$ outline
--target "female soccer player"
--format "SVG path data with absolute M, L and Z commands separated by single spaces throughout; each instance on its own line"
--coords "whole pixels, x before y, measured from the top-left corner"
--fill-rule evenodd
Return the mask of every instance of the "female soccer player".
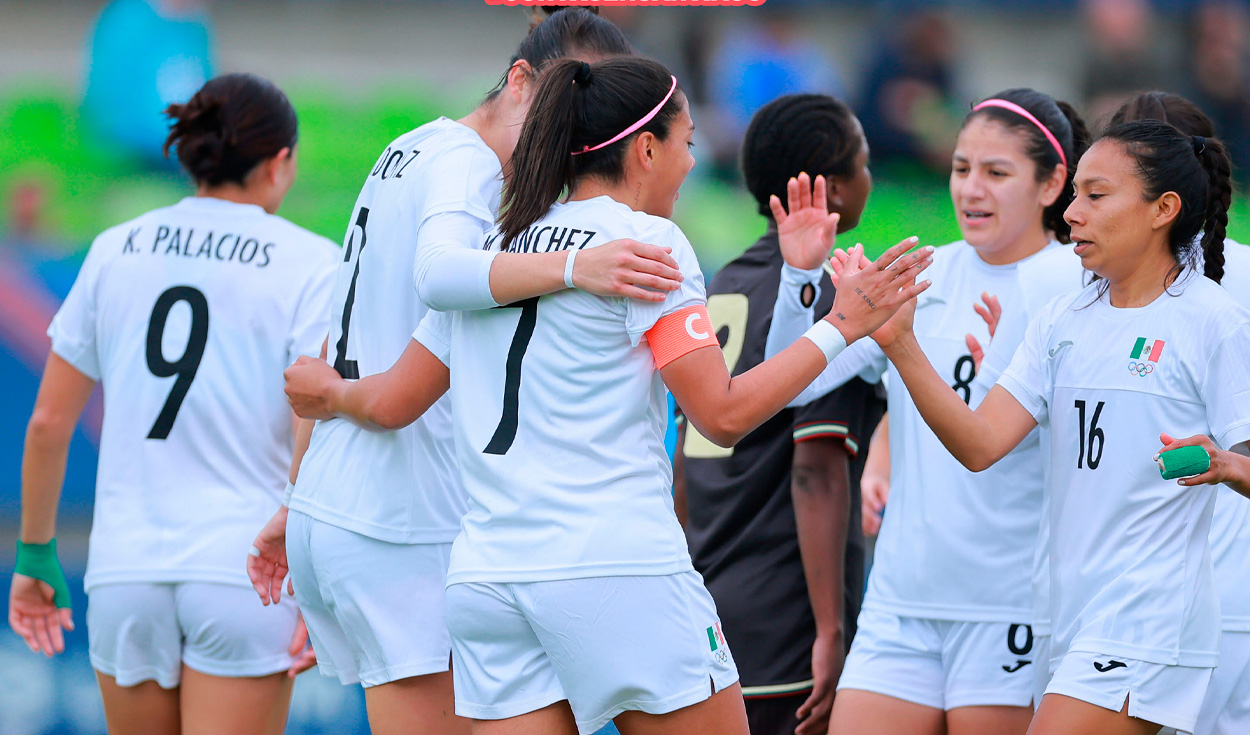
M 892 461 L 890 507 L 883 520 L 856 637 L 843 670 L 831 720 L 830 732 L 889 731 L 924 733 L 1022 733 L 1027 729 L 1033 695 L 1033 614 L 1030 591 L 1043 488 L 1038 434 L 1031 435 L 1007 460 L 987 473 L 974 474 L 963 469 L 923 424 L 908 389 L 891 376 L 889 437 Z M 977 380 L 973 350 L 988 339 L 987 324 L 972 306 L 987 294 L 997 294 L 1003 315 L 1028 309 L 1020 274 L 1032 258 L 1060 247 L 1053 238 L 1066 239 L 1068 228 L 1061 215 L 1071 197 L 1070 168 L 1085 147 L 1085 127 L 1070 107 L 1032 89 L 1007 90 L 975 106 L 961 128 L 953 158 L 950 192 L 964 240 L 939 249 L 929 275 L 935 287 L 919 300 L 916 330 L 927 359 L 968 405 L 977 405 L 991 386 Z M 810 400 L 858 374 L 877 380 L 889 367 L 878 346 L 865 340 L 841 355 L 798 401 Z M 1010 349 L 1023 337 L 1023 327 L 1005 335 L 1000 328 L 990 349 Z M 795 338 L 772 328 L 769 354 Z M 780 312 L 786 305 L 779 302 L 773 324 L 791 323 Z M 1079 287 L 1079 264 L 1071 264 L 1073 285 Z
M 881 387 L 857 380 L 800 409 L 782 411 L 730 449 L 718 448 L 692 429 L 684 429 L 680 462 L 675 458 L 675 505 L 689 508 L 684 525 L 693 563 L 714 600 L 734 654 L 741 681 L 751 733 L 759 735 L 825 735 L 838 677 L 854 630 L 864 587 L 864 549 L 857 516 L 860 472 L 863 465 L 857 442 L 870 436 L 885 407 Z M 839 214 L 838 229 L 840 236 L 858 225 L 872 185 L 868 146 L 860 123 L 844 103 L 824 95 L 803 94 L 782 96 L 759 109 L 748 128 L 741 151 L 744 179 L 768 225 L 758 241 L 720 270 L 707 286 L 709 315 L 716 332 L 727 330 L 723 349 L 731 374 L 742 374 L 762 362 L 775 300 L 788 297 L 826 314 L 834 297 L 827 275 L 818 295 L 803 272 L 784 265 L 779 232 L 769 203 L 805 171 L 826 176 L 828 207 Z
M 10 597 L 10 623 L 32 648 L 49 655 L 63 650 L 61 627 L 72 628 L 67 589 L 55 557 L 55 510 L 73 428 L 97 381 L 106 398 L 92 534 L 85 578 L 90 656 L 99 681 L 110 733 L 282 733 L 293 682 L 286 674 L 305 640 L 296 638 L 298 611 L 290 601 L 266 610 L 256 605 L 240 565 L 255 531 L 278 507 L 292 450 L 292 417 L 276 382 L 284 367 L 300 355 L 317 355 L 326 331 L 336 247 L 274 215 L 296 177 L 297 116 L 284 94 L 269 82 L 250 75 L 232 74 L 211 80 L 185 104 L 168 107 L 173 124 L 167 143 L 197 184 L 196 195 L 106 231 L 93 242 L 77 280 L 49 328 L 52 346 L 28 430 L 23 465 L 23 512 L 18 562 Z
M 1217 491 L 1209 539 L 1213 564 L 1214 582 L 1219 595 L 1222 626 L 1219 663 L 1213 673 L 1194 731 L 1199 735 L 1233 735 L 1250 732 L 1250 576 L 1247 572 L 1246 560 L 1250 555 L 1250 504 L 1228 487 L 1219 487 Z M 1169 123 L 1185 134 L 1214 137 L 1214 127 L 1210 119 L 1194 104 L 1181 96 L 1163 92 L 1151 92 L 1138 95 L 1125 103 L 1111 120 L 1112 125 L 1135 120 L 1154 119 Z M 1250 249 L 1227 238 L 1224 242 L 1224 272 L 1221 284 L 1227 293 L 1242 306 L 1250 308 Z
M 257 539 L 248 567 L 264 602 L 278 601 L 288 564 L 324 675 L 364 685 L 371 728 L 376 734 L 467 732 L 468 722 L 454 717 L 449 668 L 450 646 L 442 603 L 450 546 L 467 506 L 454 458 L 450 404 L 445 400 L 403 431 L 382 434 L 342 420 L 317 425 L 287 502 Z M 500 88 L 472 113 L 460 121 L 441 118 L 400 136 L 383 152 L 366 179 L 352 215 L 334 297 L 328 355 L 341 376 L 355 378 L 387 370 L 403 351 L 427 308 L 489 308 L 574 285 L 603 294 L 664 300 L 663 289 L 677 288 L 677 263 L 659 247 L 630 242 L 587 253 L 569 272 L 562 246 L 583 243 L 571 233 L 561 233 L 558 247 L 546 239 L 525 253 L 494 255 L 480 251 L 482 236 L 495 222 L 504 165 L 510 157 L 541 66 L 566 55 L 593 58 L 631 53 L 629 43 L 614 25 L 580 8 L 556 12 L 524 39 Z
M 1030 733 L 1149 733 L 1165 726 L 1192 733 L 1218 653 L 1219 622 L 1206 545 L 1215 491 L 1162 480 L 1153 461 L 1161 431 L 1194 443 L 1213 436 L 1213 472 L 1200 478 L 1220 482 L 1240 461 L 1227 450 L 1246 455 L 1250 421 L 1250 316 L 1219 285 L 1230 182 L 1228 157 L 1218 140 L 1185 135 L 1163 122 L 1139 121 L 1113 127 L 1082 157 L 1076 179 L 1076 197 L 1065 214 L 1079 257 L 1100 279 L 1075 295 L 1055 299 L 1032 323 L 1008 370 L 975 411 L 953 393 L 920 353 L 908 313 L 874 335 L 907 386 L 923 418 L 953 455 L 970 470 L 981 471 L 1003 458 L 1040 423 L 1049 426 L 1051 608 L 1053 627 L 1052 676 Z M 1201 252 L 1204 273 L 1193 267 Z
M 493 251 L 523 251 L 557 233 L 564 249 L 593 248 L 613 238 L 626 237 L 668 245 L 687 278 L 661 302 L 648 304 L 565 291 L 494 310 L 433 313 L 422 322 L 414 343 L 390 372 L 352 383 L 343 381 L 323 362 L 303 361 L 289 370 L 291 399 L 305 417 L 344 414 L 370 423 L 400 424 L 421 413 L 451 386 L 457 456 L 471 506 L 452 549 L 446 610 L 452 634 L 457 712 L 475 719 L 475 733 L 591 733 L 613 718 L 623 733 L 748 732 L 736 673 L 711 599 L 694 571 L 670 496 L 671 470 L 663 444 L 667 385 L 699 433 L 728 447 L 792 399 L 840 349 L 920 290 L 914 275 L 928 263 L 928 250 L 901 257 L 909 242 L 892 248 L 876 265 L 849 278 L 831 314 L 808 331 L 808 339 L 745 374 L 730 378 L 706 313 L 701 276 L 689 242 L 667 218 L 693 160 L 688 150 L 693 128 L 685 98 L 666 69 L 646 59 L 616 59 L 593 64 L 558 61 L 543 75 L 514 156 L 499 231 L 487 241 Z M 777 203 L 779 228 L 807 229 L 798 236 L 808 259 L 820 263 L 832 240 L 836 216 L 826 214 L 823 180 L 818 178 L 814 203 L 797 192 L 794 223 Z

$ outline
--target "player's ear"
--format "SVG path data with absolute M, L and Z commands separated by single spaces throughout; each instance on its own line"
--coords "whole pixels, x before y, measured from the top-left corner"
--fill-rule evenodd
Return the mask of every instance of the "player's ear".
M 655 135 L 650 132 L 644 132 L 639 134 L 632 149 L 637 160 L 643 171 L 649 172 L 655 164 L 656 159 L 659 154 L 658 148 L 659 142 Z
M 507 75 L 506 88 L 516 104 L 520 104 L 532 90 L 530 86 L 535 76 L 533 69 L 528 61 L 521 59 L 514 62 Z
M 1174 222 L 1181 212 L 1182 202 L 1179 196 L 1176 192 L 1169 191 L 1164 193 L 1153 204 L 1152 229 L 1160 229 Z

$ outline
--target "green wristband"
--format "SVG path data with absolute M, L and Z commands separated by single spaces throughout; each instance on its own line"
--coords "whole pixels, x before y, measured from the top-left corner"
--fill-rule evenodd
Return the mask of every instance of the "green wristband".
M 17 546 L 17 560 L 15 572 L 48 583 L 54 590 L 54 603 L 57 608 L 71 608 L 70 590 L 56 553 L 56 541 L 54 537 L 48 544 L 28 544 L 18 541 Z
M 1210 467 L 1210 456 L 1207 450 L 1200 446 L 1186 446 L 1161 453 L 1158 457 L 1157 462 L 1163 479 L 1167 480 L 1194 476 L 1206 472 Z

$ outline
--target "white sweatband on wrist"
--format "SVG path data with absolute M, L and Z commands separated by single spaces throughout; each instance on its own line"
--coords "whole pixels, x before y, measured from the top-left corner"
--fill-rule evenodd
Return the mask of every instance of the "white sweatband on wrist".
M 283 496 L 282 505 L 288 507 L 289 507 L 291 499 L 295 489 L 295 485 L 289 482 L 288 481 Z
M 571 289 L 575 288 L 573 281 L 573 275 L 575 260 L 579 249 L 575 247 L 570 247 L 566 259 L 564 274 L 564 283 L 567 288 Z
M 822 352 L 826 359 L 826 365 L 830 362 L 848 346 L 844 337 L 836 327 L 825 319 L 820 319 L 802 335 L 816 345 Z

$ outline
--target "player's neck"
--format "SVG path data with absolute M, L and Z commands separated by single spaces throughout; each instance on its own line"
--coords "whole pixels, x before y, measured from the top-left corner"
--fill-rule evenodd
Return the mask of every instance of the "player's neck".
M 983 261 L 990 265 L 1007 265 L 1018 262 L 1035 254 L 1045 248 L 1049 243 L 1051 239 L 1047 231 L 1042 228 L 1039 223 L 1038 227 L 1029 229 L 1023 233 L 1013 242 L 1002 248 L 987 252 L 977 249 L 977 254 Z
M 1145 306 L 1153 302 L 1170 286 L 1176 275 L 1175 269 L 1176 263 L 1167 248 L 1155 248 L 1130 271 L 1109 284 L 1109 296 L 1111 305 L 1118 308 L 1135 308 Z
M 266 192 L 259 192 L 250 187 L 245 187 L 234 184 L 222 184 L 217 186 L 199 185 L 196 192 L 197 197 L 213 198 L 235 203 L 259 206 L 269 213 L 274 214 L 278 207 L 278 203 L 272 202 L 272 197 L 268 196 Z
M 640 181 L 627 176 L 618 182 L 607 182 L 595 177 L 587 177 L 577 183 L 568 197 L 568 201 L 580 201 L 605 196 L 628 206 L 637 211 L 644 211 L 643 205 L 647 200 L 647 193 L 646 188 Z
M 511 157 L 515 142 L 512 137 L 513 133 L 509 129 L 513 123 L 518 127 L 523 123 L 523 114 L 520 119 L 508 121 L 508 116 L 497 100 L 479 106 L 472 112 L 456 121 L 474 131 L 496 155 L 503 167 Z M 497 124 L 502 119 L 505 124 Z

